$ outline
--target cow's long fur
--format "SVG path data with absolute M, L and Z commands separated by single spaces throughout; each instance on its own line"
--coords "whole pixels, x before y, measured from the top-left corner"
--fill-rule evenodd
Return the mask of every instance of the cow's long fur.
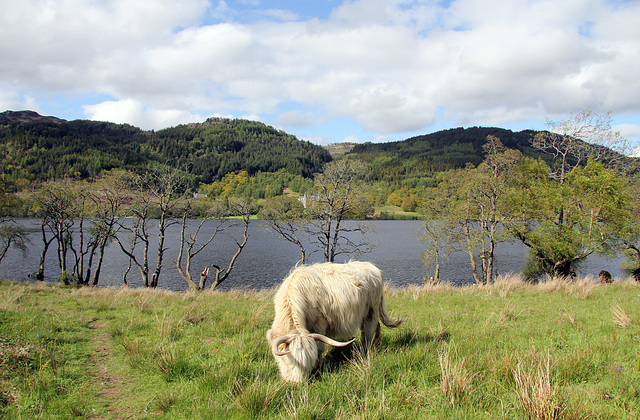
M 283 378 L 292 382 L 302 382 L 308 379 L 313 368 L 317 365 L 324 350 L 324 342 L 336 346 L 347 346 L 357 330 L 360 329 L 362 343 L 365 348 L 378 341 L 380 336 L 379 320 L 388 327 L 397 327 L 403 321 L 390 319 L 385 309 L 383 294 L 383 280 L 380 270 L 369 262 L 350 262 L 345 264 L 326 263 L 297 267 L 283 281 L 274 298 L 275 316 L 272 327 L 267 333 L 267 338 Z

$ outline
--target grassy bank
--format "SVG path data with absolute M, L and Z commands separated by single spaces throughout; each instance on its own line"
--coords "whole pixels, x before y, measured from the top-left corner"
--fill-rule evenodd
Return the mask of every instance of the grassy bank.
M 297 386 L 282 382 L 264 338 L 273 318 L 272 292 L 234 292 L 174 293 L 146 290 L 97 288 L 70 289 L 54 285 L 0 282 L 0 418 L 180 418 L 199 419 L 222 418 L 497 418 L 520 419 L 636 418 L 640 412 L 640 285 L 622 282 L 604 286 L 585 279 L 572 284 L 559 281 L 527 286 L 516 278 L 507 278 L 492 286 L 457 288 L 442 286 L 387 291 L 387 307 L 393 315 L 406 317 L 406 322 L 396 330 L 383 329 L 383 342 L 380 351 L 360 352 L 357 348 L 328 354 L 311 382 Z

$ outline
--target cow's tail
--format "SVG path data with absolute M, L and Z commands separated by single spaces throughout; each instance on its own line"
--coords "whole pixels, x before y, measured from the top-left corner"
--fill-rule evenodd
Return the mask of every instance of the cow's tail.
M 394 328 L 398 326 L 404 321 L 403 319 L 399 319 L 395 320 L 390 317 L 386 311 L 385 305 L 384 302 L 384 296 L 383 296 L 380 301 L 379 314 L 381 322 L 387 327 L 392 328 Z

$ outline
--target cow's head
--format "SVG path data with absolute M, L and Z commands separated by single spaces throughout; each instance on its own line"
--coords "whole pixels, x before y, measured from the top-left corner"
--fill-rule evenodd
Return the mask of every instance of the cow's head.
M 293 334 L 281 335 L 271 328 L 267 333 L 267 338 L 283 379 L 287 381 L 298 383 L 308 381 L 312 370 L 317 366 L 320 357 L 324 349 L 324 343 L 337 347 L 343 347 L 353 342 L 355 339 L 345 342 L 340 342 L 332 339 L 320 334 Z

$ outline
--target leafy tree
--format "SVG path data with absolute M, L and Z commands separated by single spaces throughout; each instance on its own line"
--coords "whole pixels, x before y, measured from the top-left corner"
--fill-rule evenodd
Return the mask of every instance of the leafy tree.
M 494 277 L 495 248 L 498 243 L 506 240 L 507 236 L 501 227 L 509 216 L 506 205 L 507 189 L 512 173 L 523 157 L 519 151 L 505 148 L 499 139 L 493 136 L 488 136 L 484 148 L 486 159 L 476 168 L 470 167 L 454 172 L 438 189 L 438 193 L 432 198 L 428 214 L 439 214 L 446 223 L 442 226 L 434 225 L 425 225 L 428 242 L 451 252 L 453 247 L 448 243 L 440 245 L 442 234 L 435 228 L 446 228 L 447 233 L 469 256 L 470 267 L 475 280 L 479 284 L 493 283 Z
M 549 131 L 538 133 L 531 142 L 533 146 L 553 157 L 552 167 L 548 174 L 557 184 L 542 179 L 539 172 L 533 174 L 530 180 L 520 179 L 534 189 L 526 194 L 545 192 L 533 201 L 520 201 L 516 204 L 522 223 L 512 229 L 515 235 L 530 248 L 532 255 L 532 272 L 543 271 L 550 276 L 570 276 L 578 263 L 594 252 L 603 252 L 616 244 L 622 234 L 620 222 L 628 219 L 628 200 L 620 180 L 614 175 L 631 171 L 633 162 L 625 156 L 629 146 L 629 142 L 611 128 L 611 113 L 601 115 L 587 110 L 571 116 L 567 121 L 547 121 Z M 598 193 L 598 188 L 608 188 L 608 194 Z M 617 220 L 608 216 L 616 212 Z M 517 189 L 521 192 L 526 188 L 521 185 Z M 584 214 L 587 209 L 592 212 Z
M 30 241 L 28 236 L 28 232 L 14 221 L 10 219 L 2 219 L 0 222 L 0 262 L 1 262 L 10 248 L 13 247 L 21 251 L 25 256 L 28 250 L 27 245 Z
M 450 229 L 447 228 L 446 221 L 439 219 L 426 218 L 422 224 L 422 230 L 418 238 L 424 244 L 424 248 L 421 254 L 422 261 L 427 271 L 432 272 L 433 283 L 440 283 L 441 262 L 460 249 L 456 240 L 456 236 L 452 235 Z
M 571 275 L 576 265 L 594 252 L 606 253 L 616 247 L 630 218 L 629 199 L 623 179 L 594 159 L 589 159 L 585 167 L 576 167 L 566 174 L 563 184 L 545 179 L 544 168 L 529 164 L 526 168 L 522 168 L 524 176 L 516 178 L 516 186 L 512 191 L 513 213 L 520 216 L 518 222 L 511 225 L 509 230 L 529 248 L 537 268 L 551 277 L 559 276 L 566 277 Z
M 631 216 L 626 225 L 626 228 L 622 236 L 622 250 L 627 253 L 628 260 L 627 265 L 632 269 L 635 279 L 640 281 L 640 175 L 636 175 L 627 179 L 627 190 L 631 196 L 630 205 Z
M 401 208 L 406 212 L 412 212 L 416 210 L 417 204 L 415 196 L 408 193 L 402 198 Z
M 390 206 L 394 206 L 399 207 L 402 205 L 402 199 L 398 194 L 397 192 L 393 192 L 387 197 L 386 204 Z
M 630 142 L 619 133 L 611 129 L 611 113 L 599 114 L 589 110 L 585 110 L 576 114 L 571 115 L 569 119 L 562 121 L 547 120 L 548 131 L 539 132 L 532 138 L 532 146 L 554 157 L 553 162 L 551 176 L 562 184 L 566 176 L 573 168 L 585 165 L 589 158 L 594 158 L 601 162 L 605 167 L 624 172 L 628 171 L 633 161 L 627 158 L 630 151 Z

